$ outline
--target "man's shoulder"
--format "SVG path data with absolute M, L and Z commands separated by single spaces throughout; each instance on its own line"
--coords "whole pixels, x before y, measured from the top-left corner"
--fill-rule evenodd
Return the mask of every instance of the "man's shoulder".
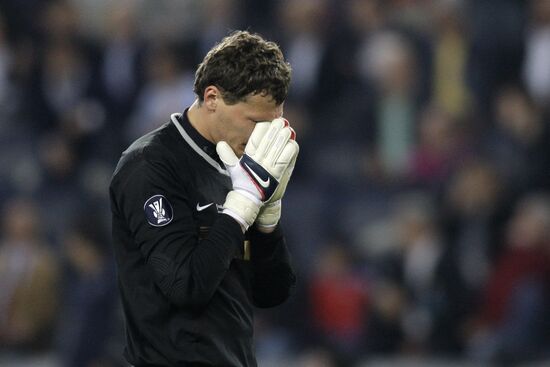
M 177 131 L 172 122 L 170 121 L 165 123 L 156 129 L 144 135 L 132 142 L 125 152 L 137 152 L 141 153 L 146 152 L 149 154 L 160 153 L 167 153 L 171 152 L 177 143 Z
M 131 171 L 133 167 L 144 166 L 152 162 L 164 165 L 171 165 L 175 160 L 175 143 L 173 135 L 171 123 L 167 123 L 156 129 L 146 134 L 134 141 L 122 154 L 113 174 L 113 179 L 124 171 Z

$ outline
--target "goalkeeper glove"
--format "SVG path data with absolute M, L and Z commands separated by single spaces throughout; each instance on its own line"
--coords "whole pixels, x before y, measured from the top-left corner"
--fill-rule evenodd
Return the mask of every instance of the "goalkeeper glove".
M 229 173 L 232 181 L 233 190 L 228 193 L 224 206 L 223 213 L 231 216 L 241 224 L 245 230 L 255 221 L 262 203 L 270 200 L 277 193 L 277 188 L 286 170 L 291 163 L 298 150 L 298 144 L 289 138 L 294 134 L 285 119 L 276 119 L 271 122 L 262 122 L 257 124 L 248 141 L 243 156 L 239 159 L 228 144 L 223 141 L 219 142 L 216 147 L 219 156 Z
M 281 200 L 284 194 L 286 187 L 294 169 L 297 156 L 299 149 L 296 150 L 291 162 L 283 174 L 283 175 L 275 192 L 270 200 L 264 204 L 264 205 L 260 210 L 255 223 L 260 229 L 265 230 L 273 229 L 279 222 L 281 215 Z M 295 134 L 290 138 L 295 140 Z

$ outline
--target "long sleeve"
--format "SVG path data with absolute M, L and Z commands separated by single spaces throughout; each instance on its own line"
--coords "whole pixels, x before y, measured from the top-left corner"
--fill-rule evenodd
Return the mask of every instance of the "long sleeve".
M 158 288 L 173 304 L 199 310 L 207 304 L 223 279 L 233 259 L 240 254 L 244 237 L 238 223 L 228 216 L 221 214 L 212 227 L 207 239 L 199 241 L 191 204 L 184 187 L 175 187 L 178 181 L 174 179 L 173 174 L 162 161 L 154 161 L 150 159 L 137 161 L 120 179 L 113 180 L 111 191 L 114 216 L 119 218 L 121 223 L 126 223 L 130 234 L 138 247 Z M 150 222 L 151 215 L 146 215 L 151 197 L 158 197 L 163 199 L 162 205 L 167 217 L 164 222 L 159 225 Z
M 252 290 L 252 296 L 254 304 L 258 307 L 266 308 L 276 306 L 282 303 L 289 297 L 296 282 L 296 276 L 291 264 L 291 257 L 285 241 L 283 231 L 280 224 L 273 233 L 267 234 L 260 232 L 253 228 L 249 232 L 251 244 L 251 258 L 253 271 Z

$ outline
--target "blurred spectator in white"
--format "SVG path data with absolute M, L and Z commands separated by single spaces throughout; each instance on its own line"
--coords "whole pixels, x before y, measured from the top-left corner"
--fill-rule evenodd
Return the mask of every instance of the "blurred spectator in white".
M 50 345 L 53 327 L 57 314 L 59 277 L 60 273 L 59 265 L 44 238 L 41 229 L 43 223 L 36 203 L 22 198 L 15 198 L 5 204 L 2 210 L 2 236 L 0 240 L 0 351 L 9 351 L 19 353 L 31 353 L 46 350 Z
M 156 45 L 151 48 L 146 56 L 145 64 L 147 75 L 147 79 L 144 86 L 139 95 L 126 132 L 126 140 L 130 141 L 158 127 L 168 121 L 170 114 L 181 111 L 184 106 L 192 104 L 195 98 L 193 91 L 194 75 L 191 69 L 181 69 L 176 52 L 167 45 Z
M 321 64 L 327 45 L 325 32 L 327 31 L 328 15 L 328 2 L 324 0 L 287 0 L 280 2 L 279 17 L 277 17 L 278 25 L 283 32 L 287 58 L 292 67 L 292 87 L 290 91 L 289 99 L 311 103 L 318 93 L 323 93 L 318 88 L 319 75 Z
M 526 42 L 526 52 L 523 72 L 527 87 L 529 91 L 537 103 L 547 109 L 550 102 L 550 0 L 532 0 L 530 3 L 530 23 L 528 27 Z
M 373 82 L 379 95 L 375 108 L 376 120 L 376 157 L 380 163 L 384 174 L 393 180 L 403 177 L 406 173 L 414 143 L 415 119 L 417 96 L 418 69 L 414 50 L 411 44 L 405 37 L 394 31 L 382 31 L 370 37 L 361 50 L 359 56 L 362 77 Z
M 43 89 L 42 91 L 48 105 L 55 112 L 61 114 L 77 104 L 79 100 L 83 97 L 91 77 L 90 73 L 85 64 L 86 60 L 83 60 L 76 49 L 65 43 L 54 44 L 51 48 L 47 49 L 44 68 L 43 81 Z
M 405 300 L 406 308 L 402 316 L 402 326 L 404 337 L 403 346 L 408 353 L 419 354 L 434 352 L 431 348 L 431 339 L 443 325 L 439 325 L 439 317 L 444 314 L 445 310 L 440 308 L 445 304 L 440 301 L 445 295 L 440 288 L 439 270 L 445 245 L 439 232 L 436 221 L 436 213 L 430 198 L 421 193 L 417 194 L 407 194 L 396 199 L 393 210 L 393 215 L 399 243 L 402 249 L 402 282 L 406 296 Z
M 343 11 L 344 15 L 343 28 L 347 30 L 350 34 L 343 34 L 340 40 L 341 43 L 348 43 L 348 49 L 341 49 L 342 56 L 330 61 L 336 63 L 335 67 L 342 69 L 340 75 L 348 77 L 345 86 L 350 86 L 350 82 L 356 81 L 360 81 L 370 87 L 371 77 L 365 69 L 364 58 L 363 54 L 368 47 L 369 42 L 381 32 L 387 30 L 389 26 L 388 21 L 389 14 L 387 2 L 380 0 L 350 0 L 343 3 Z
M 544 194 L 530 194 L 519 202 L 507 227 L 506 248 L 492 270 L 482 301 L 478 318 L 473 320 L 468 352 L 471 357 L 486 363 L 513 364 L 537 359 L 547 347 L 543 337 L 548 328 L 548 283 L 550 272 L 550 259 L 549 255 L 550 241 L 550 198 Z
M 57 335 L 62 366 L 70 367 L 74 366 L 91 367 L 101 366 L 105 367 L 112 366 L 109 355 L 108 344 L 117 324 L 114 317 L 118 298 L 117 294 L 114 267 L 105 228 L 89 209 L 84 211 L 87 215 L 80 214 L 64 237 L 63 249 L 67 265 L 61 309 L 62 318 L 60 319 Z

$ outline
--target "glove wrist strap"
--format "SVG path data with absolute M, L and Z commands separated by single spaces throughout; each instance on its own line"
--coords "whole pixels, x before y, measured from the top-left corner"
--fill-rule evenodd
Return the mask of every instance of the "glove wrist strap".
M 232 217 L 236 220 L 246 229 L 255 221 L 259 211 L 261 202 L 257 198 L 253 198 L 253 196 L 241 190 L 237 191 L 233 190 L 228 193 L 224 205 L 223 213 Z

